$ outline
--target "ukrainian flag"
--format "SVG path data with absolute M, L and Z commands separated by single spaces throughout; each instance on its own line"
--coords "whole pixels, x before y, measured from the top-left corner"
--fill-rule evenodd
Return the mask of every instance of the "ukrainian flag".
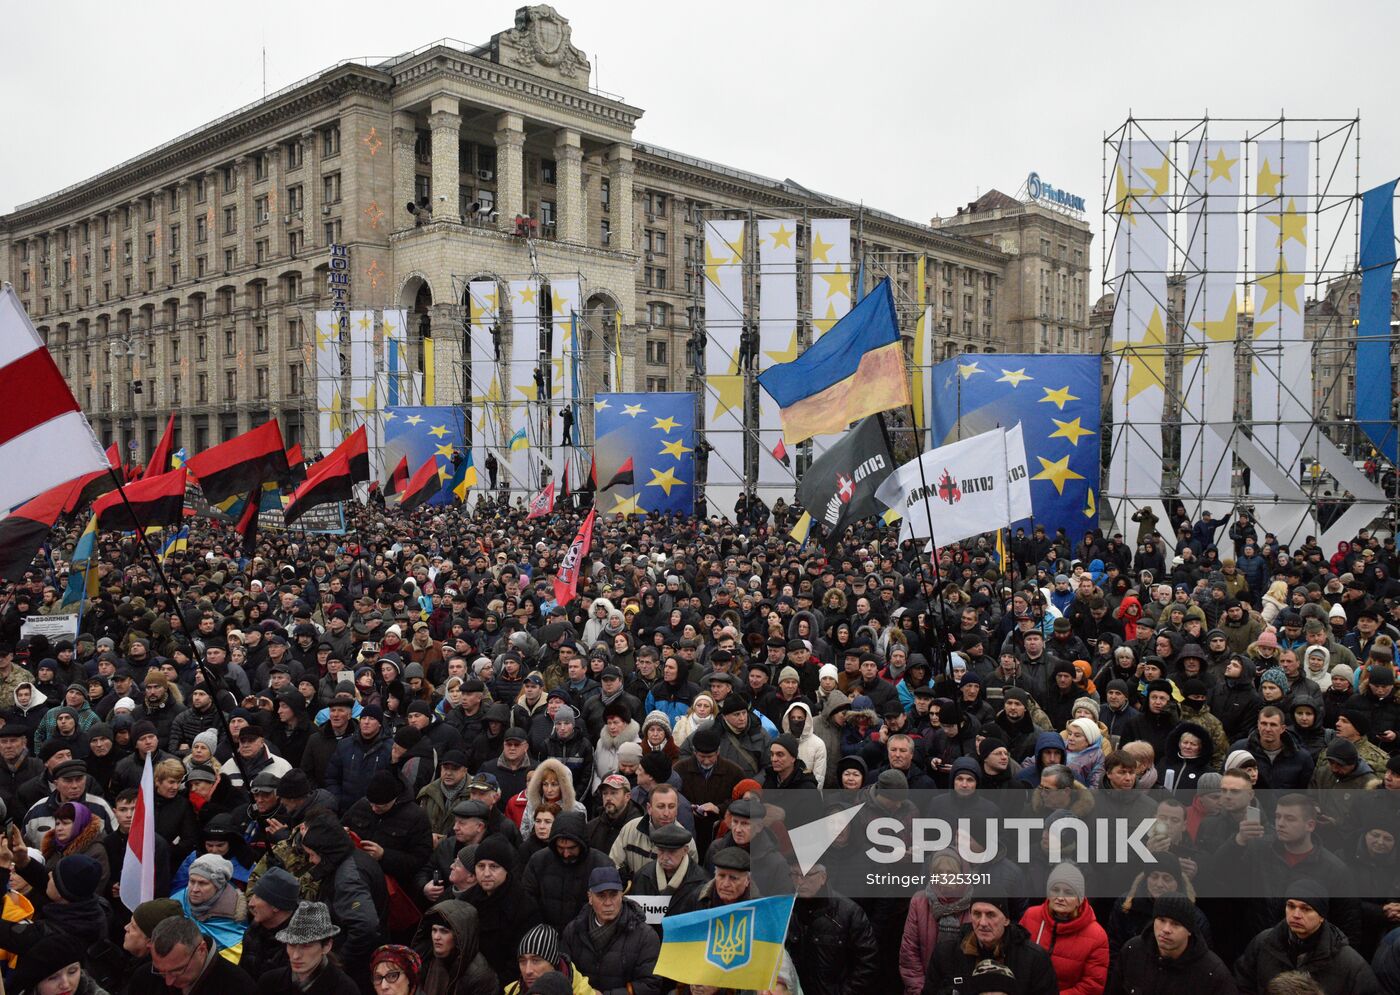
M 655 971 L 657 975 L 685 984 L 714 986 L 719 988 L 763 990 L 772 988 L 781 964 L 788 923 L 796 896 L 781 896 L 752 900 L 663 918 L 663 940 Z
M 451 492 L 454 498 L 460 502 L 465 502 L 467 494 L 470 488 L 477 486 L 478 482 L 478 475 L 469 449 L 453 481 Z
M 159 559 L 163 565 L 171 554 L 187 551 L 189 532 L 189 526 L 182 526 L 180 530 L 169 536 L 159 552 Z
M 188 458 L 187 449 L 182 447 L 172 454 L 171 459 L 172 469 L 178 469 L 184 466 Z
M 96 597 L 99 587 L 99 575 L 96 559 L 97 521 L 95 513 L 76 543 L 70 562 L 68 583 L 60 607 L 81 603 L 85 598 L 90 599 Z
M 800 543 L 805 544 L 810 531 L 812 520 L 812 515 L 808 512 L 804 511 L 791 530 L 789 534 L 791 538 Z
M 525 429 L 520 427 L 511 437 L 509 441 L 509 450 L 513 451 L 529 449 L 529 445 Z
M 849 424 L 876 413 L 910 404 L 908 379 L 889 280 L 885 279 L 858 303 L 844 318 L 793 362 L 775 365 L 759 375 L 758 381 L 779 406 L 785 442 L 792 445 L 817 435 L 843 433 Z

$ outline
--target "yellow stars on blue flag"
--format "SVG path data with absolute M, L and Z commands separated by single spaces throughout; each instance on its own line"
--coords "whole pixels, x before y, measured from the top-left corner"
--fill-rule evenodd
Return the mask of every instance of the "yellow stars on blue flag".
M 983 373 L 987 372 L 979 367 L 977 360 L 972 360 L 969 364 L 958 363 L 957 368 L 958 374 L 965 380 L 969 379 L 977 373 Z
M 1058 389 L 1052 389 L 1048 387 L 1042 388 L 1044 395 L 1038 402 L 1042 403 L 1054 403 L 1061 412 L 1067 402 L 1080 399 L 1077 395 L 1071 395 L 1069 385 Z
M 448 432 L 446 425 L 436 425 L 431 428 L 428 433 L 430 435 L 439 438 L 444 438 Z
M 423 417 L 415 414 L 407 417 L 405 420 L 406 424 L 412 426 L 416 426 L 424 421 Z
M 661 487 L 669 497 L 671 488 L 677 486 L 683 486 L 686 482 L 677 478 L 673 468 L 667 467 L 664 472 L 654 469 L 650 469 L 653 479 L 647 483 L 647 487 Z
M 1017 370 L 1001 370 L 1003 376 L 999 377 L 995 382 L 1002 383 L 1009 383 L 1013 388 L 1017 388 L 1022 382 L 1035 379 L 1025 372 L 1025 366 Z
M 1067 455 L 1060 460 L 1052 461 L 1040 456 L 1036 457 L 1042 467 L 1041 471 L 1029 478 L 1033 481 L 1046 480 L 1054 484 L 1058 494 L 1063 494 L 1066 483 L 1070 480 L 1084 480 L 1084 476 L 1071 470 L 1068 465 L 1070 457 Z
M 663 439 L 659 455 L 670 456 L 678 460 L 682 459 L 685 453 L 693 452 L 693 449 L 686 447 L 683 439 L 671 440 L 667 439 Z
M 624 405 L 623 414 L 634 418 L 640 414 L 645 413 L 645 410 L 641 404 L 635 404 L 631 405 Z
M 595 412 L 604 411 L 610 407 L 609 401 L 605 398 L 594 401 Z
M 1094 435 L 1092 431 L 1081 427 L 1081 416 L 1068 421 L 1051 418 L 1052 422 L 1057 426 L 1056 431 L 1050 433 L 1048 438 L 1064 438 L 1069 440 L 1070 444 L 1077 447 L 1080 438 L 1087 435 Z
M 673 417 L 668 415 L 666 418 L 655 418 L 652 427 L 668 433 L 674 430 L 679 424 Z

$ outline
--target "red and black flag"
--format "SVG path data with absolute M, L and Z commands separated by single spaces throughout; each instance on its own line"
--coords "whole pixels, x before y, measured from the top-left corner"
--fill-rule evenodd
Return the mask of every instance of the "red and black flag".
M 390 475 L 384 486 L 384 493 L 386 498 L 397 494 L 403 493 L 410 477 L 407 458 L 405 454 L 401 459 Z
M 40 495 L 21 505 L 0 521 L 0 579 L 13 582 L 20 581 L 49 534 L 79 482 L 74 481 L 63 484 Z
M 567 502 L 571 494 L 570 477 L 570 466 L 571 460 L 566 459 L 563 468 L 560 497 L 561 502 Z
M 402 510 L 410 512 L 426 503 L 442 489 L 442 473 L 435 457 L 431 457 L 404 483 L 399 506 Z
M 274 419 L 233 439 L 190 457 L 186 465 L 198 479 L 207 500 L 214 505 L 261 487 L 264 481 L 274 481 L 280 484 L 288 483 L 290 476 L 287 457 L 278 422 Z
M 284 520 L 287 525 L 295 523 L 306 511 L 322 505 L 352 499 L 354 484 L 368 480 L 368 458 L 366 429 L 362 426 L 327 456 L 309 469 L 306 481 L 298 487 L 284 512 Z
M 773 458 L 778 461 L 786 468 L 790 468 L 790 458 L 786 450 L 784 439 L 779 438 L 778 442 L 771 451 Z
M 633 457 L 628 457 L 622 464 L 608 482 L 601 490 L 606 491 L 615 486 L 622 485 L 633 485 L 635 480 L 634 465 Z
M 63 509 L 63 514 L 72 514 L 115 488 L 116 480 L 111 470 L 103 470 L 84 475 L 76 480 Z M 121 464 L 117 445 L 113 443 L 105 452 L 111 468 L 119 468 Z
M 287 449 L 286 456 L 290 477 L 290 485 L 295 486 L 305 481 L 307 475 L 304 456 L 301 444 L 297 443 Z
M 144 471 L 144 476 L 154 476 L 168 472 L 171 468 L 171 458 L 175 450 L 174 437 L 175 414 L 171 413 L 165 430 L 160 440 L 152 453 Z
M 597 479 L 596 456 L 590 453 L 590 465 L 587 479 L 585 482 L 585 491 L 596 491 L 598 482 Z
M 242 537 L 242 551 L 245 558 L 251 558 L 256 548 L 259 512 L 264 491 L 262 483 L 260 482 L 247 496 L 241 513 L 234 530 Z
M 93 506 L 99 531 L 141 531 L 158 526 L 177 525 L 182 522 L 186 489 L 186 473 L 182 469 L 152 476 L 125 485 L 125 501 L 121 492 L 109 493 L 98 499 Z

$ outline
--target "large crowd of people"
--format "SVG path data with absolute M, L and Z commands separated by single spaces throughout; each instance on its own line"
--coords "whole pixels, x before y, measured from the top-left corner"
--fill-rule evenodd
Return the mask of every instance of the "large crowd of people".
M 938 563 L 879 523 L 862 524 L 828 546 L 789 539 L 790 505 L 735 517 L 600 518 L 573 599 L 557 603 L 553 579 L 581 521 L 574 507 L 529 520 L 524 508 L 484 499 L 472 509 L 349 507 L 346 535 L 265 530 L 250 560 L 227 525 L 193 519 L 187 550 L 165 558 L 163 579 L 139 536 L 102 535 L 97 596 L 82 604 L 76 639 L 32 634 L 27 618 L 65 614 L 66 560 L 81 524 L 60 529 L 23 581 L 4 591 L 0 619 L 1 954 L 10 995 L 309 993 L 316 995 L 651 995 L 718 990 L 657 974 L 665 917 L 781 893 L 796 895 L 775 990 L 812 995 L 1134 993 L 1400 994 L 1400 704 L 1395 691 L 1400 604 L 1396 542 L 1364 532 L 1330 552 L 1309 540 L 1288 549 L 1242 514 L 1190 521 L 1179 504 L 1140 511 L 1136 536 L 1047 534 L 1041 526 L 938 549 Z M 1117 881 L 1087 853 L 998 863 L 994 888 L 955 846 L 912 864 L 930 882 L 912 894 L 861 887 L 848 832 L 814 865 L 798 863 L 778 800 L 787 789 L 898 821 L 1010 808 L 1055 820 L 1092 813 L 1152 818 L 1152 863 Z M 121 883 L 147 759 L 153 773 L 156 897 L 128 910 Z M 1231 896 L 1210 884 L 1227 871 L 1251 886 Z

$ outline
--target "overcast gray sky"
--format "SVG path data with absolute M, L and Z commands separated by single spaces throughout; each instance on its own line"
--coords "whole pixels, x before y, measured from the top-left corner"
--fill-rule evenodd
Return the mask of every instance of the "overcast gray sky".
M 1362 117 L 1362 186 L 1400 174 L 1400 123 L 1390 71 L 1400 12 L 1395 3 L 1191 2 L 1164 4 L 1109 2 L 791 3 L 720 0 L 697 4 L 565 0 L 556 7 L 572 24 L 574 41 L 598 66 L 596 84 L 645 109 L 637 138 L 921 219 L 948 213 L 994 186 L 1014 195 L 1029 170 L 1093 203 L 1100 196 L 1102 136 L 1128 116 L 1291 116 Z M 5 13 L 6 54 L 0 65 L 7 138 L 0 162 L 0 212 L 93 174 L 262 96 L 262 48 L 266 45 L 269 92 L 349 57 L 391 55 L 445 36 L 479 43 L 512 24 L 516 3 L 505 0 L 305 3 L 244 0 L 214 10 L 177 2 L 10 4 Z

